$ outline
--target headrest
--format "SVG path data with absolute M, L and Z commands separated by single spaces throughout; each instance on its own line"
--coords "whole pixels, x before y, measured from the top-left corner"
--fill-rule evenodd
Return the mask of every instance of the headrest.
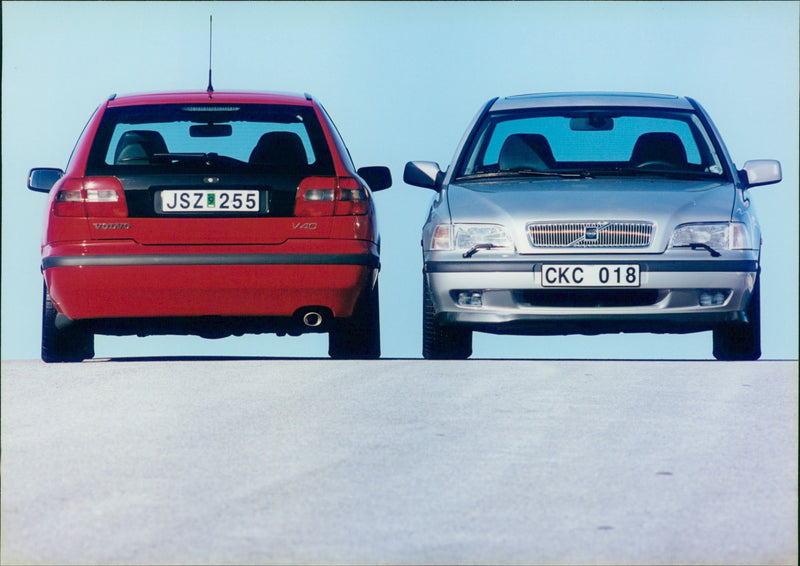
M 670 163 L 678 167 L 684 167 L 687 163 L 687 154 L 684 146 L 680 138 L 677 134 L 670 132 L 652 132 L 641 135 L 637 140 L 632 152 L 630 160 L 631 164 L 638 165 L 653 161 L 658 161 Z
M 275 172 L 286 173 L 293 173 L 302 171 L 308 164 L 308 158 L 301 139 L 296 133 L 281 131 L 263 134 L 251 153 L 249 160 L 250 164 L 256 164 L 266 167 Z
M 551 148 L 546 138 L 540 134 L 511 134 L 504 142 L 499 155 L 499 170 L 505 170 L 520 169 L 546 170 L 551 169 L 555 162 Z
M 168 153 L 167 145 L 159 132 L 148 130 L 131 130 L 122 134 L 116 148 L 114 164 L 128 164 L 140 162 L 147 162 L 147 158 L 159 153 Z

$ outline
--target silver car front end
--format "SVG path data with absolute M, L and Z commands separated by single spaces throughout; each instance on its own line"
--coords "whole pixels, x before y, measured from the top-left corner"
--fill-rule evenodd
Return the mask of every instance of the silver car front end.
M 593 334 L 615 332 L 681 333 L 714 330 L 714 356 L 720 359 L 757 359 L 760 354 L 760 230 L 747 189 L 781 181 L 780 163 L 768 159 L 745 163 L 743 170 L 736 169 L 713 123 L 701 106 L 691 99 L 673 96 L 605 93 L 522 95 L 489 101 L 473 120 L 446 174 L 432 162 L 409 162 L 404 173 L 405 182 L 437 191 L 423 229 L 423 355 L 427 358 L 465 358 L 471 354 L 471 331 L 518 334 Z

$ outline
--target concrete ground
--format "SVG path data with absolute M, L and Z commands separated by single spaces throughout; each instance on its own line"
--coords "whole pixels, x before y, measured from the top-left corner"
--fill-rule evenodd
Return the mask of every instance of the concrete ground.
M 340 362 L 323 359 L 158 359 L 154 360 L 107 360 L 61 365 L 11 361 L 2 362 L 2 564 L 492 563 L 585 564 L 634 563 L 797 564 L 798 362 L 466 361 L 381 360 L 372 362 Z

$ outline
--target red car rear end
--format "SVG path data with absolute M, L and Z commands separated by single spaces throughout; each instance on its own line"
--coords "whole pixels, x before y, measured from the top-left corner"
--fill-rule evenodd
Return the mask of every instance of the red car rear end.
M 42 268 L 44 275 L 42 357 L 46 362 L 75 361 L 93 357 L 93 334 L 194 334 L 209 337 L 265 332 L 294 335 L 309 332 L 329 332 L 329 355 L 344 358 L 372 358 L 380 356 L 378 299 L 379 243 L 372 192 L 391 186 L 391 175 L 386 167 L 355 168 L 333 123 L 319 103 L 309 96 L 202 92 L 111 97 L 92 115 L 65 170 L 33 169 L 28 179 L 29 189 L 50 192 L 42 246 Z

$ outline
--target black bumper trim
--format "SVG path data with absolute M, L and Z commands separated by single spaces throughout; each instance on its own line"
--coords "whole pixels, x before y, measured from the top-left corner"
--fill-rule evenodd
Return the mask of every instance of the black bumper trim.
M 481 320 L 480 316 L 469 313 L 441 312 L 435 318 L 440 325 L 454 325 L 490 334 L 511 335 L 553 336 L 560 335 L 594 335 L 614 333 L 660 333 L 679 334 L 709 331 L 721 324 L 735 322 L 743 323 L 748 321 L 745 311 L 728 311 L 705 313 L 679 313 L 633 315 L 560 315 L 556 317 L 549 315 L 517 315 L 501 317 L 493 321 Z
M 371 254 L 148 254 L 146 255 L 107 255 L 85 256 L 51 256 L 42 259 L 42 270 L 58 267 L 119 266 L 165 266 L 188 265 L 336 265 L 349 266 L 363 266 L 380 269 L 379 257 Z
M 549 262 L 535 261 L 430 261 L 425 263 L 423 270 L 427 273 L 484 272 L 541 272 L 542 264 L 557 265 L 592 264 L 599 265 L 631 263 L 638 264 L 643 272 L 758 272 L 758 262 L 754 260 L 723 260 L 689 261 L 672 260 L 658 261 L 638 261 L 634 259 L 627 261 L 617 258 L 606 260 L 595 260 L 587 261 L 576 258 L 575 262 L 561 260 Z

